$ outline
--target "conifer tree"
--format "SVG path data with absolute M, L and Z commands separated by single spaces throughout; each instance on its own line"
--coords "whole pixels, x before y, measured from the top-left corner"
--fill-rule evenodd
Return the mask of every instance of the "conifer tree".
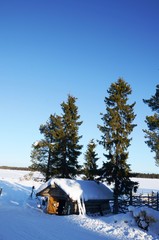
M 87 148 L 86 152 L 84 156 L 85 156 L 85 160 L 86 162 L 84 164 L 84 173 L 86 177 L 86 179 L 90 180 L 94 180 L 95 176 L 97 175 L 98 167 L 97 162 L 99 158 L 96 156 L 98 155 L 95 150 L 96 146 L 95 141 L 94 143 L 94 139 L 92 139 L 87 146 Z
M 78 136 L 79 127 L 82 123 L 82 121 L 79 121 L 80 115 L 78 115 L 78 109 L 75 103 L 76 102 L 76 98 L 69 95 L 67 103 L 63 102 L 61 105 L 63 112 L 62 116 L 55 115 L 51 115 L 47 123 L 40 126 L 40 132 L 45 138 L 32 145 L 31 160 L 32 163 L 31 168 L 38 171 L 42 172 L 45 176 L 47 181 L 51 177 L 55 176 L 57 177 L 70 178 L 75 176 L 80 168 L 80 166 L 78 163 L 78 157 L 81 153 L 82 145 L 79 145 L 79 141 L 82 136 Z
M 145 121 L 148 127 L 148 130 L 142 130 L 145 132 L 146 144 L 150 147 L 151 151 L 155 153 L 155 157 L 156 165 L 159 166 L 159 85 L 156 86 L 156 91 L 155 95 L 151 97 L 151 98 L 147 100 L 143 99 L 143 102 L 149 106 L 153 112 L 155 112 L 154 114 L 150 116 L 146 116 L 146 121 Z
M 78 172 L 79 168 L 80 170 L 80 166 L 78 163 L 78 158 L 81 153 L 82 145 L 79 144 L 79 140 L 80 140 L 82 136 L 79 136 L 78 133 L 79 127 L 82 123 L 82 121 L 79 121 L 80 117 L 80 115 L 78 115 L 78 108 L 76 105 L 76 98 L 70 95 L 68 95 L 68 97 L 67 102 L 63 102 L 61 105 L 63 112 L 62 117 L 63 131 L 61 132 L 62 136 L 59 139 L 60 156 L 59 157 L 59 166 L 61 173 L 61 177 L 70 178 L 74 177 Z
M 114 210 L 113 208 L 114 213 L 118 213 L 119 209 L 118 200 L 119 196 L 125 194 L 129 193 L 131 188 L 132 188 L 133 184 L 130 179 L 130 167 L 127 163 L 128 156 L 128 152 L 127 150 L 130 145 L 131 138 L 129 136 L 133 130 L 136 125 L 132 123 L 135 118 L 135 115 L 133 111 L 135 103 L 130 105 L 126 102 L 128 102 L 128 97 L 132 91 L 130 86 L 122 79 L 118 79 L 118 81 L 114 83 L 113 82 L 107 92 L 109 96 L 104 98 L 106 113 L 102 114 L 103 127 L 102 125 L 97 125 L 102 134 L 99 144 L 103 145 L 106 152 L 104 155 L 108 161 L 103 164 L 103 174 L 110 185 L 112 182 L 114 185 Z
M 57 115 L 50 115 L 50 117 L 46 124 L 41 125 L 39 129 L 41 134 L 43 135 L 43 138 L 32 145 L 31 160 L 32 164 L 30 167 L 35 170 L 37 170 L 43 173 L 47 181 L 50 177 L 58 175 L 58 172 L 56 167 L 58 155 L 58 148 L 57 133 L 60 131 L 61 127 L 61 117 Z

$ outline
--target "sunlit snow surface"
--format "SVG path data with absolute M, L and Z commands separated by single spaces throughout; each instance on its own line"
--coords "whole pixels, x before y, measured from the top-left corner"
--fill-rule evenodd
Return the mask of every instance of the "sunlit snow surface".
M 63 239 L 72 240 L 115 240 L 120 239 L 125 240 L 129 239 L 138 240 L 155 240 L 159 239 L 159 236 L 152 231 L 148 233 L 138 228 L 131 213 L 105 216 L 106 217 L 91 217 L 75 215 L 69 216 L 63 216 L 49 215 L 44 213 L 39 209 L 37 208 L 38 200 L 34 197 L 30 199 L 31 188 L 34 185 L 36 189 L 41 185 L 41 182 L 34 182 L 35 176 L 33 176 L 27 181 L 25 176 L 29 173 L 25 171 L 0 170 L 0 185 L 3 189 L 0 198 L 0 240 L 36 240 L 34 239 L 43 240 L 65 240 Z M 159 189 L 159 180 L 153 179 L 145 182 L 143 179 L 135 179 L 135 181 L 141 181 L 142 190 L 139 186 L 139 191 L 143 192 L 148 190 L 150 191 Z M 38 173 L 36 173 L 36 177 L 39 177 Z

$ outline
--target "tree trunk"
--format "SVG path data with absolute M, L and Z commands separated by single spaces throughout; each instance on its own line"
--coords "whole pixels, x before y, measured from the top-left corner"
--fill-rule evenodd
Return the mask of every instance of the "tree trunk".
M 115 184 L 114 188 L 115 186 L 114 191 L 114 201 L 113 212 L 114 214 L 118 214 L 119 210 L 118 195 L 119 197 L 118 190 L 118 182 L 119 181 L 115 180 Z
M 48 181 L 50 177 L 50 169 L 51 155 L 51 151 L 49 148 L 48 162 L 47 163 L 46 176 L 46 181 Z
M 114 214 L 118 214 L 119 208 L 118 199 L 118 195 L 114 195 L 114 201 L 113 212 Z

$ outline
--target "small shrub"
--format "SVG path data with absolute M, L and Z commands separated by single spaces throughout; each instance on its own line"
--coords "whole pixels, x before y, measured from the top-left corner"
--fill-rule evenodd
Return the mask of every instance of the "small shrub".
M 155 210 L 150 209 L 146 207 L 134 208 L 136 207 L 129 207 L 129 211 L 132 212 L 133 216 L 134 217 L 136 222 L 139 227 L 147 231 L 148 231 L 150 224 L 157 222 L 157 218 L 156 220 L 154 212 Z

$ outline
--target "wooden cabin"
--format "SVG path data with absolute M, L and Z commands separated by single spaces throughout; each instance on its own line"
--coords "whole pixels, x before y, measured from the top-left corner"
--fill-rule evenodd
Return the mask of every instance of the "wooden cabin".
M 57 178 L 54 178 L 41 185 L 39 189 L 37 189 L 36 195 L 38 196 L 45 197 L 46 201 L 46 212 L 52 214 L 66 215 L 73 214 L 88 214 L 88 215 L 96 213 L 103 215 L 106 213 L 110 212 L 110 208 L 109 201 L 113 198 L 113 194 L 111 190 L 107 186 L 100 182 L 85 180 L 77 180 Z

